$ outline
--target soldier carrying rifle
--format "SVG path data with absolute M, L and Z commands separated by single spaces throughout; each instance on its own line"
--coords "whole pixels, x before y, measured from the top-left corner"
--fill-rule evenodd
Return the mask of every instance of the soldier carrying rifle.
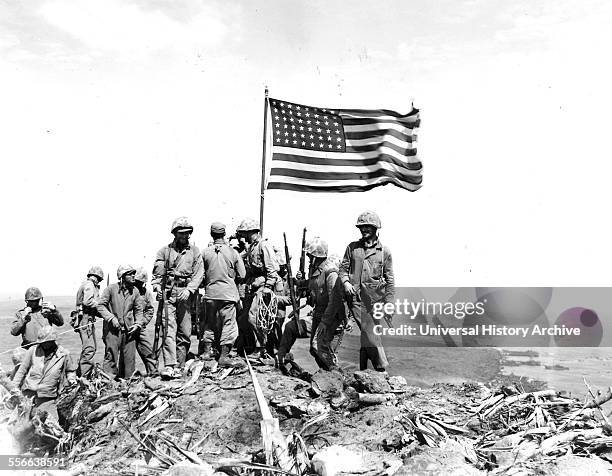
M 192 319 L 191 312 L 191 302 L 198 290 L 204 275 L 203 260 L 199 249 L 188 241 L 194 229 L 187 217 L 179 217 L 172 223 L 171 232 L 174 236 L 173 241 L 159 250 L 154 263 L 152 283 L 158 303 L 158 316 L 156 324 L 155 353 L 157 358 L 159 352 L 161 339 L 161 349 L 164 361 L 164 368 L 160 374 L 165 378 L 178 378 L 181 374 L 180 369 L 184 366 L 191 342 Z

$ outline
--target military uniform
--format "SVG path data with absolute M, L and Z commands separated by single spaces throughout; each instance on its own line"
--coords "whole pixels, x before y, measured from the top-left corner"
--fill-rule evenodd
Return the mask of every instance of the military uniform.
M 102 271 L 99 267 L 93 267 L 89 270 L 87 279 L 82 283 L 77 292 L 76 297 L 76 319 L 71 323 L 80 336 L 82 347 L 79 362 L 79 370 L 81 376 L 88 376 L 94 365 L 93 361 L 97 348 L 94 322 L 99 315 L 97 311 L 97 306 L 99 298 L 99 282 L 103 280 L 104 275 Z M 98 280 L 94 277 L 97 276 Z
M 105 352 L 103 366 L 103 370 L 113 377 L 129 378 L 135 370 L 135 359 L 136 345 L 134 340 L 129 338 L 127 330 L 137 322 L 143 322 L 144 301 L 136 287 L 130 288 L 124 284 L 122 279 L 123 275 L 136 270 L 128 266 L 118 268 L 118 278 L 122 281 L 110 285 L 105 289 L 99 299 L 97 310 L 103 320 L 103 340 L 105 344 Z
M 155 300 L 151 291 L 144 286 L 137 288 L 143 303 L 143 317 L 141 321 L 135 321 L 136 324 L 139 324 L 140 330 L 132 335 L 135 342 L 137 351 L 145 366 L 146 372 L 150 375 L 156 373 L 157 369 L 157 364 L 153 354 L 153 340 L 151 335 L 146 329 L 153 318 L 155 313 L 155 309 L 154 304 Z M 138 272 L 135 279 L 139 280 Z
M 371 247 L 366 247 L 362 240 L 348 244 L 339 271 L 339 276 L 343 283 L 348 281 L 355 287 L 356 295 L 348 302 L 353 316 L 361 330 L 361 341 L 360 358 L 363 367 L 363 361 L 371 360 L 376 369 L 385 369 L 388 365 L 381 337 L 374 332 L 374 327 L 381 323 L 373 318 L 373 306 L 377 303 L 392 303 L 394 298 L 394 279 L 391 252 L 378 241 Z
M 22 347 L 27 347 L 32 343 L 36 342 L 38 333 L 41 328 L 54 325 L 59 327 L 65 323 L 62 314 L 55 308 L 41 308 L 35 311 L 27 312 L 28 308 L 24 308 L 16 313 L 11 325 L 11 334 L 15 336 L 22 335 Z M 40 299 L 42 299 L 42 294 L 38 288 L 29 288 L 26 292 L 26 301 Z
M 236 305 L 240 298 L 236 280 L 244 280 L 246 276 L 245 266 L 237 251 L 228 245 L 223 238 L 216 238 L 211 246 L 204 250 L 203 254 L 205 291 L 204 300 L 206 318 L 202 340 L 206 347 L 213 345 L 219 348 L 225 345 L 233 345 L 238 336 L 238 328 L 236 320 Z M 211 228 L 211 232 L 220 233 L 225 233 L 225 225 L 215 223 Z
M 167 274 L 166 278 L 165 297 L 168 315 L 167 332 L 166 336 L 162 343 L 162 353 L 164 361 L 166 367 L 184 366 L 191 342 L 191 333 L 192 329 L 191 316 L 192 301 L 195 297 L 204 276 L 202 256 L 198 247 L 188 243 L 185 247 L 179 249 L 175 241 L 159 250 L 154 263 L 152 284 L 155 292 L 161 292 L 161 285 L 164 274 Z M 185 217 L 181 217 L 172 224 L 172 232 L 183 229 L 193 229 Z M 189 298 L 183 301 L 176 299 L 186 289 L 189 293 Z M 161 305 L 157 312 L 166 312 Z
M 49 325 L 40 329 L 37 337 L 38 345 L 32 346 L 25 353 L 23 360 L 12 381 L 17 387 L 21 389 L 25 397 L 32 399 L 32 411 L 46 411 L 49 417 L 57 423 L 59 419 L 57 411 L 56 401 L 59 394 L 64 385 L 73 381 L 76 366 L 69 352 L 61 346 L 56 346 L 46 351 L 43 347 L 42 342 L 57 341 L 57 335 Z

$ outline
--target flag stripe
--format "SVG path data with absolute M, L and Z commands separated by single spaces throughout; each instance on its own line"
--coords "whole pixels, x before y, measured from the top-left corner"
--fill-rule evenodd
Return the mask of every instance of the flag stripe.
M 294 164 L 306 164 L 314 166 L 354 167 L 367 167 L 382 162 L 392 164 L 399 168 L 404 169 L 406 173 L 410 173 L 422 170 L 422 164 L 418 161 L 407 163 L 385 154 L 381 154 L 375 157 L 370 158 L 352 159 L 344 159 L 316 157 L 307 157 L 299 155 L 285 154 L 274 153 L 272 159 L 274 163 L 277 161 L 286 162 L 290 162 Z
M 420 120 L 399 120 L 388 117 L 381 116 L 377 117 L 362 118 L 356 117 L 347 117 L 343 116 L 342 121 L 344 125 L 363 125 L 374 124 L 384 122 L 399 124 L 412 129 L 418 128 L 420 124 Z
M 395 111 L 384 109 L 374 109 L 370 110 L 358 109 L 336 109 L 335 112 L 341 116 L 366 117 L 390 117 L 395 120 L 400 119 L 418 119 L 419 109 L 414 109 L 409 113 L 405 114 L 401 114 Z
M 288 147 L 282 147 L 278 146 L 274 148 L 273 159 L 278 154 L 282 155 L 295 156 L 299 155 L 310 158 L 311 157 L 328 159 L 333 160 L 353 160 L 374 159 L 385 156 L 393 159 L 402 164 L 414 164 L 418 163 L 421 166 L 419 159 L 415 155 L 411 156 L 404 156 L 395 152 L 394 150 L 388 149 L 380 151 L 373 151 L 357 153 L 351 152 L 332 152 L 304 150 Z
M 354 131 L 349 132 L 348 130 L 344 133 L 347 140 L 371 139 L 374 140 L 378 137 L 385 136 L 391 136 L 396 138 L 407 143 L 416 142 L 417 137 L 415 133 L 409 134 L 405 134 L 396 130 L 392 129 L 375 129 L 373 130 L 370 129 L 362 131 Z
M 268 189 L 279 189 L 306 192 L 355 192 L 371 190 L 373 188 L 390 183 L 407 190 L 415 191 L 421 186 L 406 182 L 394 177 L 380 177 L 375 179 L 365 180 L 320 181 L 316 182 L 299 178 L 283 177 L 281 181 L 271 181 L 268 185 Z
M 275 158 L 272 167 L 280 169 L 288 168 L 297 170 L 317 172 L 341 172 L 357 174 L 372 172 L 381 169 L 385 169 L 412 176 L 417 176 L 422 174 L 422 169 L 408 169 L 405 164 L 399 165 L 392 162 L 381 161 L 379 160 L 372 164 L 338 164 L 334 163 L 330 164 L 318 164 L 313 163 L 288 161 Z
M 300 170 L 292 168 L 279 168 L 273 167 L 271 170 L 271 176 L 280 175 L 278 176 L 301 178 L 319 181 L 334 180 L 365 180 L 382 177 L 394 177 L 410 183 L 417 184 L 421 183 L 422 179 L 420 175 L 411 176 L 392 170 L 388 170 L 383 168 L 370 172 L 356 173 L 348 172 L 335 172 L 319 171 L 315 172 L 306 170 Z
M 376 130 L 381 130 L 379 131 L 390 129 L 397 131 L 408 136 L 413 135 L 415 129 L 405 127 L 397 123 L 384 122 L 375 123 L 362 125 L 345 125 L 344 127 L 345 133 L 366 132 Z
M 401 156 L 415 156 L 417 152 L 416 148 L 407 149 L 385 141 L 377 144 L 370 144 L 366 145 L 354 146 L 350 145 L 348 141 L 347 142 L 346 152 L 369 152 L 378 150 L 393 151 Z

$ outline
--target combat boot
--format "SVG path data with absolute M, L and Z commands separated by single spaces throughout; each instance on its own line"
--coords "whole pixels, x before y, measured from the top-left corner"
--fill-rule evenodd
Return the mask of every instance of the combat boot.
M 232 344 L 221 345 L 221 350 L 218 362 L 218 368 L 234 368 L 239 369 L 246 368 L 246 364 L 242 360 L 238 359 L 234 359 L 229 356 L 229 354 L 232 348 Z

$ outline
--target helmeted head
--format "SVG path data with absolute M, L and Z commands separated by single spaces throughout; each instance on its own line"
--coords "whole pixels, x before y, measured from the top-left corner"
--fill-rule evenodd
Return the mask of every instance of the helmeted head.
M 147 271 L 143 268 L 142 267 L 137 270 L 136 269 L 135 277 L 135 281 L 136 281 L 141 284 L 146 284 L 148 281 L 148 275 Z
M 45 350 L 51 350 L 57 347 L 57 342 L 58 335 L 54 328 L 49 325 L 40 328 L 37 335 L 37 341 L 41 347 Z
M 356 227 L 359 227 L 369 225 L 374 227 L 377 229 L 381 229 L 381 221 L 379 217 L 376 212 L 372 211 L 365 211 L 359 215 L 357 219 Z
M 175 219 L 172 224 L 171 229 L 171 233 L 175 234 L 180 233 L 193 233 L 193 227 L 189 219 L 184 216 L 182 216 Z
M 211 225 L 210 232 L 212 236 L 224 236 L 226 232 L 226 228 L 224 224 L 220 222 L 213 222 Z
M 132 265 L 128 264 L 123 264 L 118 267 L 117 272 L 117 277 L 119 281 L 123 280 L 126 277 L 132 277 L 136 274 L 136 270 Z
M 101 282 L 104 278 L 104 273 L 101 267 L 97 266 L 92 266 L 89 270 L 87 274 L 87 277 L 94 276 L 98 278 L 98 282 Z
M 314 258 L 326 258 L 328 255 L 328 243 L 320 237 L 315 237 L 309 241 L 306 247 L 306 254 Z
M 35 287 L 31 287 L 26 290 L 25 295 L 25 300 L 28 301 L 36 301 L 42 299 L 43 296 L 39 288 Z
M 236 233 L 245 237 L 246 241 L 249 243 L 253 243 L 253 238 L 261 229 L 259 222 L 252 218 L 248 218 L 241 221 L 236 230 Z

